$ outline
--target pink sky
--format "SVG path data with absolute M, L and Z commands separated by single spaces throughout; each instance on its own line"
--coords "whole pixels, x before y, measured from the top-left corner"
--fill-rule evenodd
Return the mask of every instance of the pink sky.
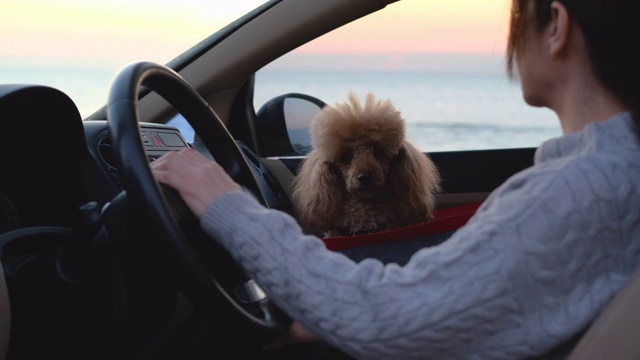
M 108 56 L 137 56 L 142 51 L 175 55 L 186 48 L 185 42 L 192 45 L 261 3 L 264 0 L 152 0 L 112 0 L 108 1 L 88 0 L 1 0 L 0 8 L 0 56 L 38 55 L 77 58 L 87 53 L 95 57 L 95 51 L 109 48 Z M 425 52 L 465 52 L 498 53 L 503 52 L 509 0 L 402 0 L 377 13 L 348 25 L 303 47 L 298 51 L 315 53 L 370 52 L 406 53 Z M 95 36 L 102 36 L 105 43 L 95 44 Z M 123 5 L 129 11 L 123 12 Z
M 0 0 L 0 61 L 43 61 L 50 63 L 74 60 L 113 63 L 122 63 L 141 58 L 161 62 L 166 62 L 264 1 L 262 0 L 48 0 Z M 328 34 L 296 50 L 300 53 L 375 53 L 396 54 L 390 59 L 402 60 L 402 54 L 428 53 L 437 52 L 503 54 L 506 35 L 508 0 L 402 0 L 390 5 L 385 9 Z
M 65 71 L 68 66 L 87 67 L 107 73 L 114 73 L 125 64 L 142 59 L 165 63 L 260 4 L 265 0 L 0 0 L 0 67 L 54 67 L 58 65 Z M 478 68 L 493 71 L 502 71 L 501 57 L 504 51 L 508 18 L 507 11 L 510 0 L 401 0 L 378 12 L 326 35 L 296 50 L 293 57 L 286 57 L 280 62 L 286 69 L 294 70 L 303 65 L 314 70 L 343 68 L 372 69 L 422 69 L 445 72 L 453 68 L 474 71 Z M 13 77 L 6 78 L 13 73 L 5 72 L 0 82 L 20 82 L 33 80 Z M 74 88 L 66 91 L 81 103 L 88 89 L 83 89 L 76 95 Z M 63 89 L 72 84 L 64 84 L 65 76 L 57 77 L 61 82 L 48 84 Z M 462 54 L 481 53 L 485 56 L 458 56 Z M 92 102 L 85 107 L 92 110 L 99 105 Z M 108 78 L 104 84 L 96 85 L 101 89 L 107 89 Z M 358 55 L 359 61 L 354 61 L 353 55 Z
M 507 35 L 509 0 L 450 0 L 444 1 L 404 0 L 390 5 L 385 9 L 335 31 L 300 49 L 301 52 L 318 53 L 330 53 L 359 52 L 364 53 L 377 52 L 406 53 L 423 53 L 442 52 L 495 54 L 504 52 Z

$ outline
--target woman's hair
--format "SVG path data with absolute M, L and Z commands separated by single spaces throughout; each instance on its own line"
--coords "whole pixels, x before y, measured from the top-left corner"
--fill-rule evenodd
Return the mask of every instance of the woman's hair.
M 540 32 L 551 19 L 551 3 L 557 1 L 564 5 L 571 19 L 576 22 L 583 32 L 589 57 L 592 63 L 594 75 L 609 89 L 629 105 L 633 112 L 636 123 L 640 126 L 640 55 L 636 46 L 640 45 L 640 0 L 512 0 L 510 27 L 506 56 L 508 76 L 514 78 L 515 59 L 525 46 L 525 32 L 531 27 Z

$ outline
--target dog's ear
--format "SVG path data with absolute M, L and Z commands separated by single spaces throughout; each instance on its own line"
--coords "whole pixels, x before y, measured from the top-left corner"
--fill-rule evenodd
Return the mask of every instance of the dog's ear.
M 399 154 L 393 161 L 390 171 L 388 185 L 388 190 L 394 195 L 397 200 L 397 208 L 404 219 L 408 219 L 408 224 L 414 224 L 423 222 L 431 219 L 432 212 L 435 208 L 435 194 L 440 191 L 440 175 L 438 169 L 428 156 L 417 149 L 410 143 L 405 141 Z
M 317 151 L 311 151 L 303 162 L 293 183 L 293 189 L 292 198 L 295 211 L 300 219 L 308 226 L 318 231 L 323 232 L 333 228 L 335 219 L 339 210 L 342 206 L 345 193 L 344 181 L 338 171 L 332 163 L 322 160 Z

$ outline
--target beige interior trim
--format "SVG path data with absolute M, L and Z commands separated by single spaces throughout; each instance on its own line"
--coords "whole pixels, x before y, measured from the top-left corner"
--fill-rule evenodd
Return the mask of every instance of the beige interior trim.
M 601 314 L 587 331 L 571 354 L 568 360 L 600 360 L 605 359 L 628 360 L 635 360 L 640 359 L 640 269 L 633 276 L 625 286 L 607 306 Z
M 6 283 L 2 262 L 0 260 L 0 360 L 4 360 L 6 356 L 9 345 L 10 334 L 11 316 L 8 290 Z
M 281 160 L 275 159 L 262 158 L 261 160 L 265 166 L 275 178 L 277 182 L 281 185 L 287 197 L 290 199 L 292 198 L 292 183 L 294 179 L 294 175 Z

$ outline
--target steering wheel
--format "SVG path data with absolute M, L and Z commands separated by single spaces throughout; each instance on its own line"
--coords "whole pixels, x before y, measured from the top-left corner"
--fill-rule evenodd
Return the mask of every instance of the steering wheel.
M 214 158 L 232 178 L 266 205 L 257 182 L 242 152 L 220 119 L 204 99 L 178 73 L 167 67 L 149 62 L 130 64 L 118 73 L 113 82 L 109 93 L 107 113 L 109 131 L 116 158 L 120 165 L 119 174 L 128 200 L 137 211 L 142 212 L 147 223 L 156 228 L 162 242 L 158 247 L 169 262 L 171 273 L 177 281 L 177 285 L 197 310 L 205 313 L 215 326 L 225 326 L 224 331 L 264 343 L 284 333 L 291 320 L 276 307 L 254 282 L 245 275 L 243 271 L 225 250 L 218 246 L 214 240 L 200 232 L 199 224 L 175 190 L 159 184 L 152 175 L 142 143 L 139 123 L 138 100 L 142 86 L 159 94 L 186 118 Z

